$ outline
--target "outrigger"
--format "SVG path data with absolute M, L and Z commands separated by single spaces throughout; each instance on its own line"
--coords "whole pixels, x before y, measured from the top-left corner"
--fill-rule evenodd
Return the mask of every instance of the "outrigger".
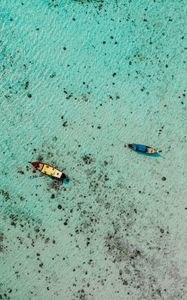
M 128 147 L 133 150 L 139 152 L 147 154 L 155 154 L 161 152 L 161 150 L 156 149 L 150 146 L 142 145 L 143 144 L 138 144 L 132 143 L 134 144 L 128 144 Z
M 64 182 L 64 180 L 69 181 L 68 177 L 67 177 L 63 171 L 61 171 L 54 167 L 46 163 L 37 161 L 35 162 L 28 162 L 31 163 L 34 168 L 42 173 L 52 177 L 59 180 L 63 180 Z

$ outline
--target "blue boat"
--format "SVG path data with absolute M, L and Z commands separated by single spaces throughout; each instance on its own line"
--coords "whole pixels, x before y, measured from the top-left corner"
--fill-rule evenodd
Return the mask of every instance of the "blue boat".
M 142 145 L 143 144 L 138 144 L 132 143 L 134 144 L 128 144 L 128 147 L 133 150 L 139 152 L 147 154 L 153 154 L 161 152 L 161 151 L 150 146 Z

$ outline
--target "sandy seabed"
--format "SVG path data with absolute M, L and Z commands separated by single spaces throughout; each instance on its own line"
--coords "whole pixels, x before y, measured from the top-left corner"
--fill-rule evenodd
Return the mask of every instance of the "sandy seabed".
M 0 111 L 1 123 L 0 144 L 1 150 L 0 163 L 1 167 L 0 186 L 0 299 L 23 300 L 158 300 L 185 300 L 187 292 L 186 230 L 187 196 L 186 178 L 187 174 L 187 162 L 185 151 L 187 145 L 186 78 L 186 42 L 184 34 L 187 14 L 186 1 L 134 1 L 76 1 L 40 0 L 36 1 L 2 0 L 0 6 L 1 17 L 0 22 Z M 40 177 L 32 173 L 32 168 L 27 162 L 41 159 L 64 170 L 70 178 L 70 184 L 59 185 L 47 177 Z M 126 144 L 132 142 L 155 146 L 162 149 L 161 157 L 150 157 L 137 154 L 127 149 Z

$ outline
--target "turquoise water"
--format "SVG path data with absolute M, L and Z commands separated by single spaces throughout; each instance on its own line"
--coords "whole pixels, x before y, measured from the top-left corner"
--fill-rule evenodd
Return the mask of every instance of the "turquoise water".
M 186 299 L 187 292 L 186 229 L 187 162 L 185 151 L 187 143 L 186 80 L 186 45 L 187 11 L 186 0 L 145 1 L 96 1 L 2 0 L 0 4 L 0 73 L 1 157 L 0 218 L 0 299 L 108 300 L 141 300 L 162 299 L 171 300 Z M 39 159 L 64 169 L 70 178 L 70 184 L 56 185 L 50 178 L 33 173 L 28 161 L 34 161 Z M 132 142 L 155 146 L 163 150 L 161 157 L 146 157 L 130 151 L 124 145 Z

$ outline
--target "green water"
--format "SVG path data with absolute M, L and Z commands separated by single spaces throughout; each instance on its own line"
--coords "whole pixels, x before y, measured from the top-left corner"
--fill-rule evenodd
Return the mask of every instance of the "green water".
M 184 0 L 136 1 L 97 1 L 1 0 L 0 5 L 0 109 L 1 124 L 0 145 L 1 150 L 0 163 L 1 168 L 0 197 L 0 299 L 25 300 L 29 299 L 44 300 L 72 300 L 76 299 L 89 300 L 185 300 L 187 293 L 186 231 L 187 227 L 186 180 L 187 170 L 186 147 L 187 143 L 186 80 L 186 50 L 187 6 Z M 70 184 L 57 185 L 49 177 L 35 175 L 28 162 L 42 160 L 63 169 L 70 178 Z M 126 148 L 126 144 L 134 142 L 149 145 L 162 149 L 162 157 L 149 157 L 137 154 Z

